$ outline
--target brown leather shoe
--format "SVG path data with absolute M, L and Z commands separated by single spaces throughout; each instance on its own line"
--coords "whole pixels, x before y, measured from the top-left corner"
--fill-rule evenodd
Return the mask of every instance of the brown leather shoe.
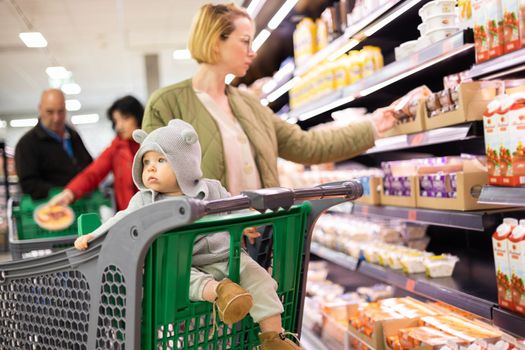
M 270 332 L 259 333 L 260 344 L 261 342 L 260 349 L 263 350 L 297 350 L 302 348 L 289 339 L 285 337 L 284 333 Z
M 221 281 L 217 287 L 217 295 L 216 304 L 220 319 L 226 324 L 230 326 L 235 323 L 243 319 L 247 315 L 253 304 L 253 299 L 250 293 L 239 285 L 226 278 Z

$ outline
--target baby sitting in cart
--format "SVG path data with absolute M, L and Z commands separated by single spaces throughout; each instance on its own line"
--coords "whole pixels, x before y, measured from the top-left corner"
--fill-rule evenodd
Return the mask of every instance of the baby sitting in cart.
M 189 296 L 192 301 L 207 301 L 215 304 L 220 318 L 226 325 L 231 325 L 241 320 L 249 313 L 262 330 L 259 335 L 262 350 L 299 349 L 297 345 L 285 337 L 282 327 L 281 316 L 284 308 L 276 292 L 277 284 L 270 274 L 244 252 L 240 255 L 240 286 L 227 278 L 230 249 L 230 236 L 227 231 L 208 235 L 197 236 L 193 249 Z M 196 132 L 191 125 L 181 120 L 170 120 L 168 126 L 157 129 L 148 134 L 142 130 L 136 130 L 132 137 L 141 145 L 134 159 L 132 169 L 133 179 L 140 191 L 133 196 L 126 210 L 121 211 L 92 233 L 79 237 L 75 242 L 75 247 L 80 250 L 87 249 L 89 241 L 102 234 L 121 217 L 141 207 L 157 201 L 176 196 L 186 196 L 206 200 L 213 200 L 231 196 L 218 181 L 202 178 L 201 165 L 201 149 Z M 247 228 L 244 233 L 249 236 L 256 235 L 254 228 Z

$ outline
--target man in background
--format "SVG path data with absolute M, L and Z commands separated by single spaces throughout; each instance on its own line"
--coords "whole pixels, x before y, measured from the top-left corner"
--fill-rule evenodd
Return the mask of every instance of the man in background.
M 66 125 L 66 118 L 65 97 L 62 91 L 57 89 L 48 89 L 43 92 L 38 108 L 39 112 L 39 119 L 38 124 L 25 134 L 18 142 L 15 149 L 15 163 L 20 185 L 23 193 L 28 194 L 34 199 L 46 198 L 50 189 L 54 187 L 63 187 L 78 173 L 91 163 L 92 159 L 85 147 L 78 133 Z

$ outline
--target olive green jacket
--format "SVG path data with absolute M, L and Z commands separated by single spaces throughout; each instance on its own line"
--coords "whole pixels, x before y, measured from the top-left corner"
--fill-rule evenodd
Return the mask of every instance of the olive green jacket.
M 303 131 L 300 127 L 282 120 L 268 108 L 261 105 L 258 99 L 229 85 L 226 91 L 232 110 L 245 132 L 254 150 L 254 156 L 263 187 L 279 187 L 277 164 L 278 157 L 302 164 L 313 164 L 343 160 L 356 156 L 374 145 L 373 125 L 367 120 L 357 121 L 343 128 L 329 128 L 311 131 Z M 148 133 L 157 128 L 167 125 L 170 119 L 179 118 L 193 125 L 198 135 L 202 150 L 202 170 L 205 178 L 217 179 L 228 189 L 224 154 L 222 137 L 215 120 L 193 91 L 191 79 L 170 86 L 162 88 L 153 93 L 146 107 L 142 127 Z

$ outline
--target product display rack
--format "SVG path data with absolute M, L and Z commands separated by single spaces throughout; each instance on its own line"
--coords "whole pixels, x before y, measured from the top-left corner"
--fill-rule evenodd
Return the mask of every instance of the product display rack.
M 431 279 L 422 274 L 410 275 L 351 257 L 344 253 L 313 243 L 311 247 L 312 254 L 341 267 L 350 274 L 356 274 L 395 286 L 399 289 L 427 299 L 445 302 L 492 321 L 494 325 L 515 335 L 525 337 L 525 317 L 498 307 L 496 276 L 491 249 L 481 243 L 487 242 L 496 226 L 507 216 L 524 218 L 525 188 L 500 188 L 485 186 L 479 194 L 479 203 L 502 204 L 507 208 L 472 211 L 454 211 L 360 204 L 346 204 L 335 207 L 329 211 L 373 218 L 390 218 L 408 222 L 431 225 L 437 232 L 441 226 L 450 236 L 457 230 L 463 232 L 467 242 L 460 243 L 460 239 L 450 241 L 451 247 L 443 252 L 459 255 L 460 260 L 452 277 Z M 435 92 L 443 88 L 441 80 L 445 75 L 464 71 L 471 79 L 516 78 L 515 72 L 525 71 L 525 49 L 476 65 L 475 61 L 472 30 L 464 30 L 405 58 L 392 62 L 393 53 L 388 46 L 383 53 L 385 60 L 384 68 L 350 86 L 342 88 L 282 115 L 282 118 L 306 128 L 329 120 L 331 112 L 349 107 L 367 107 L 369 111 L 387 105 L 407 92 L 425 83 Z M 377 140 L 376 146 L 357 159 L 369 166 L 376 166 L 384 160 L 406 159 L 416 152 L 440 156 L 461 154 L 465 149 L 474 150 L 473 154 L 484 154 L 483 135 L 483 122 L 476 121 L 416 133 Z M 307 66 L 296 67 L 295 75 L 306 72 L 305 67 L 311 67 L 343 48 L 343 41 L 349 49 L 358 49 L 365 45 L 385 42 L 389 34 L 384 31 L 362 36 L 357 35 L 341 37 L 312 57 Z M 414 29 L 421 21 L 416 11 L 429 1 L 402 1 L 395 4 L 380 19 L 388 18 L 391 32 L 395 22 L 413 23 Z M 312 349 L 323 349 L 312 338 L 317 336 L 311 329 L 302 333 Z M 402 6 L 412 6 L 411 10 L 398 17 L 388 15 Z M 462 251 L 462 244 L 469 246 L 473 241 L 473 256 Z M 363 33 L 374 26 L 379 20 L 372 22 L 356 33 Z M 431 238 L 439 240 L 439 233 Z M 405 41 L 416 39 L 408 36 Z M 371 40 L 374 36 L 383 37 Z

